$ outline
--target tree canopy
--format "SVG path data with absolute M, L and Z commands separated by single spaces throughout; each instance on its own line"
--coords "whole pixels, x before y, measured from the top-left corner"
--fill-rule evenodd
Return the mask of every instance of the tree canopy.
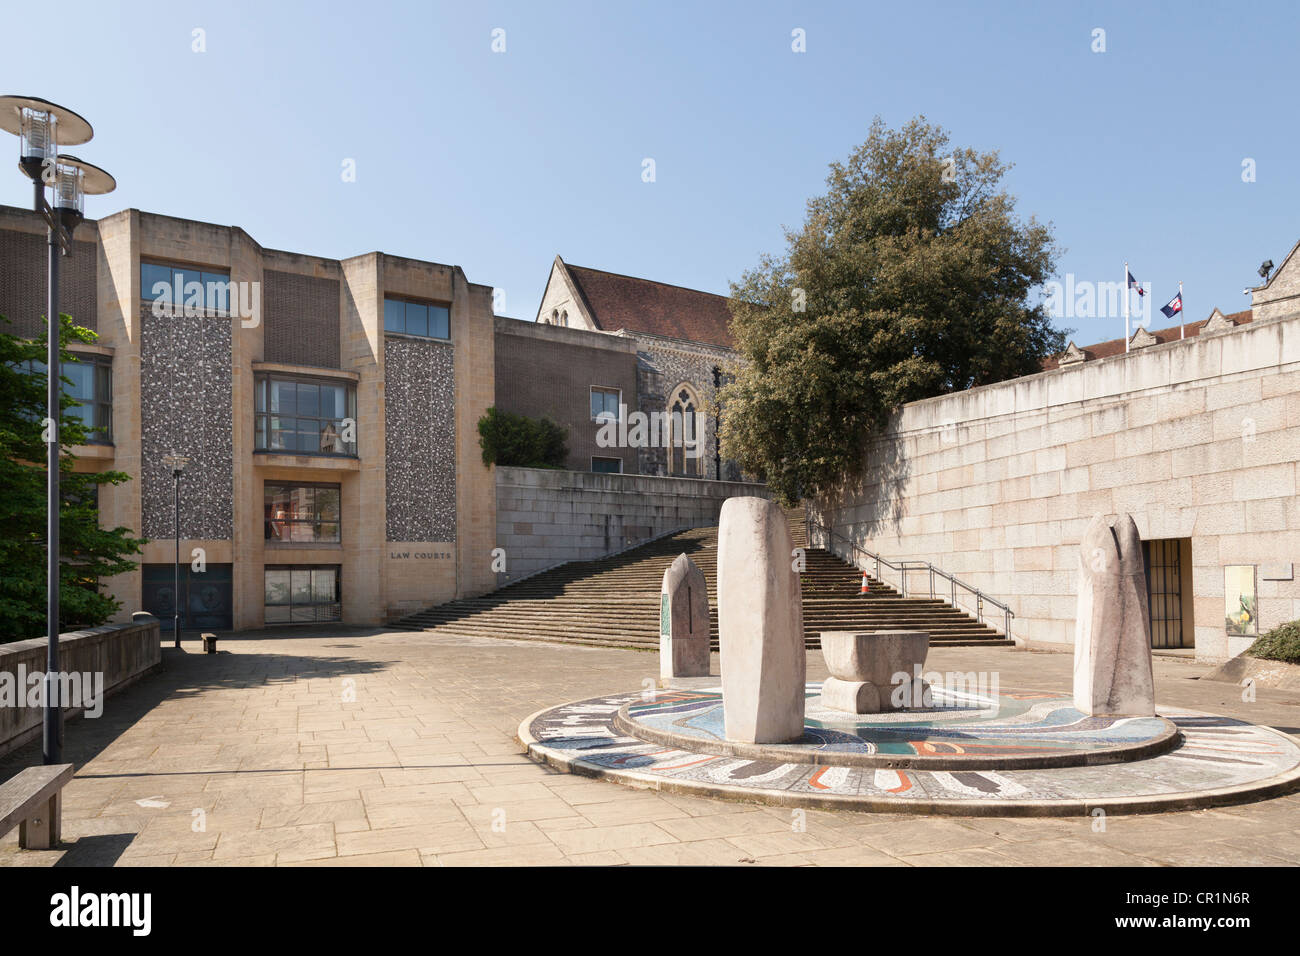
M 911 401 L 1037 372 L 1044 358 L 1064 348 L 1064 334 L 1052 328 L 1047 310 L 1030 298 L 1053 273 L 1057 254 L 1049 224 L 1019 219 L 1001 181 L 1010 168 L 997 153 L 950 147 L 948 133 L 919 116 L 895 131 L 876 118 L 865 141 L 842 163 L 831 163 L 826 194 L 808 200 L 804 226 L 787 232 L 785 254 L 765 256 L 731 288 L 732 331 L 743 359 L 733 382 L 722 389 L 724 453 L 763 478 L 786 501 L 829 492 L 861 473 L 867 448 L 896 407 Z
M 5 489 L 0 508 L 0 641 L 42 636 L 46 633 L 46 444 L 43 438 L 46 409 L 46 335 L 34 343 L 3 331 L 9 321 L 0 315 L 0 464 L 0 488 Z M 100 579 L 130 571 L 137 566 L 128 556 L 139 553 L 144 540 L 133 538 L 128 528 L 101 529 L 98 524 L 97 487 L 131 480 L 124 472 L 76 472 L 71 447 L 87 443 L 88 431 L 83 421 L 70 411 L 79 404 L 64 392 L 60 416 L 60 631 L 103 624 L 121 604 L 101 590 Z M 68 315 L 61 316 L 61 362 L 74 363 L 77 358 L 65 349 L 69 341 L 94 342 L 96 333 L 74 325 Z

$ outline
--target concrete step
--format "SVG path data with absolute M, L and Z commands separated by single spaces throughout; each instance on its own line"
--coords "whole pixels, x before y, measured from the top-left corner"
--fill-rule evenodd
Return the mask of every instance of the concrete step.
M 688 553 L 709 579 L 716 582 L 716 527 L 689 530 L 609 558 L 567 564 L 483 596 L 424 609 L 397 622 L 400 628 L 449 634 L 543 640 L 606 646 L 657 647 L 659 591 L 664 571 L 679 553 Z M 1008 644 L 997 629 L 936 597 L 903 597 L 896 589 L 868 574 L 869 594 L 859 594 L 862 572 L 824 549 L 808 547 L 801 509 L 787 512 L 795 545 L 806 548 L 807 569 L 801 574 L 806 645 L 817 647 L 819 631 L 903 627 L 929 630 L 933 644 Z M 710 628 L 716 645 L 717 637 L 716 594 L 711 595 Z

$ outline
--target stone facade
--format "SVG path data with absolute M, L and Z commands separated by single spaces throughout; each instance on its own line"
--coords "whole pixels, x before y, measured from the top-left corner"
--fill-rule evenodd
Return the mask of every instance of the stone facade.
M 725 369 L 736 360 L 732 350 L 651 337 L 643 334 L 637 336 L 639 365 L 640 409 L 648 415 L 655 412 L 662 414 L 682 387 L 686 386 L 698 401 L 703 415 L 703 438 L 700 462 L 700 477 L 718 480 L 738 481 L 742 476 L 733 462 L 719 462 L 717 454 L 717 406 L 715 381 L 725 381 Z M 642 474 L 667 476 L 669 472 L 667 449 L 661 446 L 639 449 L 639 469 Z
M 1173 608 L 1199 659 L 1223 659 L 1245 650 L 1254 636 L 1230 636 L 1225 625 L 1225 568 L 1252 565 L 1258 578 L 1256 621 L 1261 631 L 1300 617 L 1300 586 L 1293 569 L 1300 552 L 1300 502 L 1297 498 L 1297 451 L 1300 447 L 1300 315 L 1287 318 L 1254 321 L 1221 333 L 1178 340 L 908 405 L 868 457 L 864 481 L 815 508 L 836 532 L 885 558 L 927 560 L 992 596 L 1007 601 L 1015 614 L 1011 636 L 1030 645 L 1070 647 L 1073 639 L 1079 543 L 1092 516 L 1132 513 L 1143 541 L 1169 541 L 1182 554 L 1180 592 Z
M 497 541 L 508 559 L 506 572 L 497 574 L 500 585 L 565 561 L 594 559 L 679 529 L 716 524 L 723 502 L 734 496 L 767 497 L 765 486 L 746 483 L 518 468 L 497 468 Z
M 698 462 L 682 462 L 681 469 L 674 469 L 664 440 L 655 441 L 623 451 L 625 459 L 635 458 L 635 470 L 641 474 L 660 476 L 672 475 L 740 481 L 740 469 L 732 462 L 718 461 L 717 433 L 720 410 L 716 403 L 718 383 L 725 383 L 739 357 L 730 344 L 726 298 L 638 278 L 567 265 L 557 256 L 552 268 L 536 318 L 536 325 L 559 338 L 562 329 L 579 329 L 631 340 L 637 347 L 636 400 L 626 402 L 629 410 L 641 412 L 650 421 L 670 415 L 675 399 L 684 392 L 695 405 L 703 426 L 701 451 Z
M 1264 284 L 1252 290 L 1252 311 L 1256 321 L 1296 315 L 1300 310 L 1300 243 L 1296 244 Z
M 181 484 L 181 558 L 188 564 L 194 548 L 201 548 L 209 568 L 220 569 L 234 628 L 263 626 L 269 567 L 337 572 L 343 622 L 370 626 L 418 607 L 484 592 L 496 584 L 490 561 L 496 533 L 494 482 L 478 451 L 476 423 L 492 402 L 494 383 L 491 287 L 470 283 L 458 267 L 372 253 L 342 260 L 264 249 L 240 229 L 127 210 L 78 227 L 77 274 L 64 270 L 64 303 L 77 303 L 84 275 L 94 290 L 77 321 L 98 330 L 98 343 L 76 349 L 111 361 L 113 443 L 75 448 L 77 469 L 124 471 L 132 481 L 99 489 L 100 521 L 105 526 L 124 526 L 148 538 L 136 570 L 105 581 L 104 588 L 122 603 L 117 619 L 127 621 L 151 592 L 144 578 L 173 566 L 174 483 L 162 457 L 174 449 L 191 458 Z M 343 386 L 355 392 L 355 455 L 271 447 L 260 439 L 254 395 L 264 376 Z M 155 316 L 141 273 L 143 262 L 218 273 L 249 294 L 256 313 Z M 17 284 L 0 283 L 0 296 L 25 315 L 37 308 L 35 288 L 44 275 L 44 225 L 34 213 L 0 207 L 0 271 Z M 337 486 L 341 512 L 337 539 L 277 540 L 266 513 L 267 483 Z M 417 339 L 384 332 L 384 298 L 390 295 L 445 305 L 450 315 L 450 339 Z M 204 581 L 200 595 L 205 601 L 213 581 Z M 29 334 L 40 328 L 27 316 Z

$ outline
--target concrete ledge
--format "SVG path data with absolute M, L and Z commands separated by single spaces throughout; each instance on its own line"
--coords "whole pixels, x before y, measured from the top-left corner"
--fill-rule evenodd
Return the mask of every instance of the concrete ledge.
M 59 662 L 61 673 L 102 674 L 104 697 L 112 695 L 161 666 L 160 624 L 156 618 L 138 619 L 130 624 L 110 625 L 59 634 Z M 0 755 L 4 755 L 38 737 L 42 733 L 43 708 L 25 706 L 27 687 L 14 686 L 15 692 L 23 696 L 24 706 L 0 706 Z M 48 641 L 43 637 L 0 644 L 0 679 L 13 686 L 21 670 L 27 676 L 45 672 Z M 64 707 L 64 720 L 82 713 L 82 707 Z

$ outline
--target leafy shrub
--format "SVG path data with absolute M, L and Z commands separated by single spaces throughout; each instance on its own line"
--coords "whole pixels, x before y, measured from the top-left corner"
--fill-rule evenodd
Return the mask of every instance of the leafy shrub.
M 483 462 L 488 465 L 564 469 L 567 460 L 566 429 L 547 418 L 536 419 L 490 407 L 478 423 Z

